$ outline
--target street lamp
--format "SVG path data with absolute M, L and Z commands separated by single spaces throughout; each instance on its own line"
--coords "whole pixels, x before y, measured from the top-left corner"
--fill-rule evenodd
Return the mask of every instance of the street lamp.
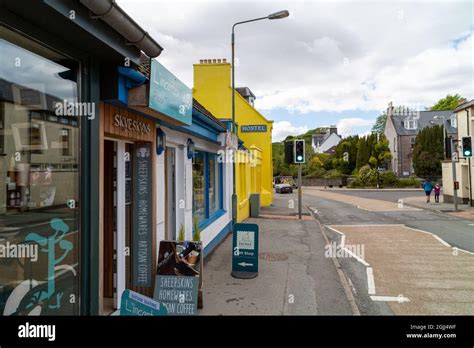
M 289 16 L 289 12 L 287 10 L 283 10 L 271 14 L 265 17 L 261 17 L 249 20 L 238 22 L 232 25 L 231 45 L 231 49 L 232 55 L 231 59 L 232 79 L 232 132 L 236 138 L 237 136 L 237 131 L 235 121 L 235 69 L 234 65 L 235 61 L 234 57 L 235 37 L 235 26 L 242 24 L 267 19 L 272 20 L 285 18 Z M 236 182 L 236 167 L 235 165 L 236 159 L 234 154 L 233 165 L 233 183 L 232 206 L 232 215 L 233 223 L 236 223 L 237 219 L 237 205 Z

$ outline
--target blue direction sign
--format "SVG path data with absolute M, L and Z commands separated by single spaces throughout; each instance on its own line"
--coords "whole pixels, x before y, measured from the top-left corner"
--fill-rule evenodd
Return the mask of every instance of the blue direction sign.
M 120 315 L 123 316 L 161 316 L 169 314 L 167 310 L 163 304 L 143 295 L 127 289 L 122 294 L 121 300 Z
M 231 275 L 236 278 L 241 278 L 248 279 L 256 277 L 258 273 L 259 228 L 257 224 L 239 223 L 234 224 L 233 231 L 232 263 L 232 271 Z

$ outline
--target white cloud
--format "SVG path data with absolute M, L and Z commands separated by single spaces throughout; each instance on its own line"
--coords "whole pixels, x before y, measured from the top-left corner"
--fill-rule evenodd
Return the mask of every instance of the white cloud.
M 262 21 L 238 26 L 236 30 L 236 56 L 239 60 L 236 76 L 237 85 L 248 86 L 257 96 L 256 107 L 264 111 L 283 107 L 304 113 L 323 111 L 370 110 L 384 110 L 390 100 L 396 105 L 431 105 L 447 94 L 459 93 L 468 98 L 474 98 L 473 77 L 473 3 L 468 1 L 373 2 L 369 1 L 243 1 L 140 1 L 120 0 L 119 4 L 165 48 L 159 60 L 191 87 L 193 79 L 193 64 L 204 58 L 230 58 L 230 31 L 233 23 L 287 8 L 291 13 L 290 18 L 276 21 Z M 466 40 L 453 42 L 462 37 Z
M 372 126 L 375 122 L 375 120 L 370 120 L 359 118 L 345 118 L 338 121 L 337 124 L 338 134 L 344 137 L 357 134 L 363 136 L 371 133 L 365 130 L 367 126 Z
M 288 135 L 299 135 L 307 132 L 308 128 L 305 126 L 300 127 L 294 126 L 288 121 L 281 121 L 277 122 L 274 122 L 273 126 L 272 137 L 272 141 L 275 142 L 281 141 L 285 139 Z

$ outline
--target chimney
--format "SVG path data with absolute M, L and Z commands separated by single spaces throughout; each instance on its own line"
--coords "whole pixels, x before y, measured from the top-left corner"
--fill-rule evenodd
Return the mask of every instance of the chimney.
M 329 134 L 333 134 L 333 133 L 337 135 L 337 126 L 335 125 L 331 125 L 329 129 Z

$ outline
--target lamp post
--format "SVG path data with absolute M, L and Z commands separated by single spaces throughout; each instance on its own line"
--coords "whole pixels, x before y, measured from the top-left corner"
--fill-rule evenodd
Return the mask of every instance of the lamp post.
M 267 19 L 272 20 L 285 18 L 289 16 L 289 12 L 287 10 L 283 10 L 271 14 L 265 17 L 261 17 L 249 20 L 238 22 L 232 25 L 231 46 L 231 51 L 232 55 L 231 59 L 232 81 L 232 132 L 236 138 L 237 136 L 237 130 L 235 122 L 235 69 L 234 65 L 235 61 L 235 56 L 234 52 L 235 44 L 235 27 L 241 24 L 263 20 Z M 232 215 L 233 223 L 236 223 L 237 219 L 237 205 L 236 182 L 236 157 L 234 154 L 233 161 L 233 183 L 232 206 Z

